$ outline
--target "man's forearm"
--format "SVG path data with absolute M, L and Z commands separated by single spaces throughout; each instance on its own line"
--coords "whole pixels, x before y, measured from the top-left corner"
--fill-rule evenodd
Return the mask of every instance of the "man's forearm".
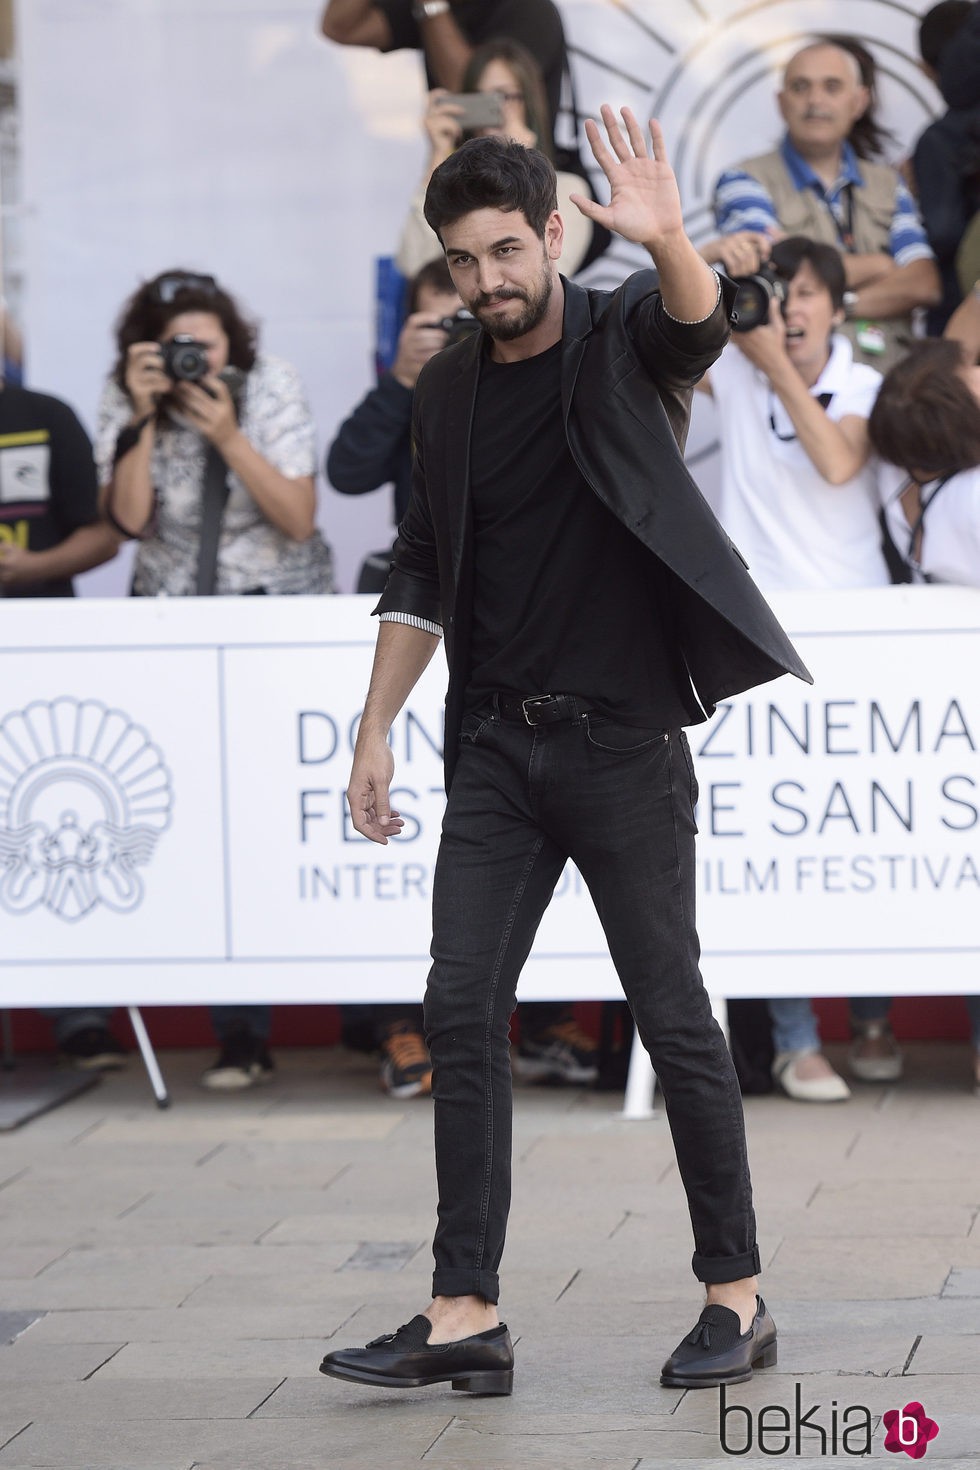
M 942 292 L 939 274 L 933 261 L 922 259 L 903 267 L 896 267 L 888 274 L 859 289 L 852 314 L 857 318 L 884 319 L 903 316 L 915 308 L 937 305 L 941 298 Z
M 386 738 L 393 722 L 430 661 L 440 641 L 438 636 L 406 623 L 386 621 L 380 624 L 372 674 L 358 733 L 358 743 L 378 735 Z
M 883 251 L 871 253 L 845 253 L 841 256 L 844 267 L 846 284 L 849 289 L 857 290 L 892 273 L 896 269 L 892 257 Z
M 714 311 L 719 298 L 720 284 L 716 272 L 707 264 L 685 234 L 681 233 L 675 237 L 662 238 L 646 246 L 658 270 L 660 290 L 664 307 L 671 317 L 682 322 L 693 323 L 702 321 Z
M 438 85 L 454 92 L 461 90 L 464 72 L 473 53 L 473 49 L 450 10 L 441 14 L 419 20 L 418 25 L 428 63 Z
M 31 565 L 38 581 L 52 581 L 70 578 L 104 563 L 114 557 L 120 545 L 120 537 L 105 523 L 100 521 L 77 529 L 56 546 L 34 553 Z
M 391 41 L 390 29 L 386 15 L 375 7 L 374 0 L 327 0 L 321 19 L 321 31 L 326 38 L 339 44 L 370 46 L 385 50 Z

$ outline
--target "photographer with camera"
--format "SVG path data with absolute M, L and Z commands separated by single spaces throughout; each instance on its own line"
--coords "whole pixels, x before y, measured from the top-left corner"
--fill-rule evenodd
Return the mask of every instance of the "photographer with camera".
M 131 592 L 135 596 L 318 594 L 332 591 L 332 554 L 315 527 L 315 429 L 299 377 L 287 362 L 257 352 L 255 328 L 244 318 L 236 302 L 211 276 L 171 269 L 142 284 L 124 306 L 116 328 L 117 362 L 102 394 L 95 444 L 103 511 L 119 533 L 138 542 Z M 212 1090 L 233 1090 L 266 1080 L 274 1069 L 267 1047 L 271 1008 L 265 1006 L 223 1006 L 210 1009 L 222 1053 L 201 1080 Z
M 101 398 L 96 450 L 105 512 L 121 534 L 139 541 L 133 586 L 135 595 L 162 595 L 329 592 L 332 588 L 331 555 L 315 527 L 315 439 L 313 422 L 296 371 L 284 361 L 257 353 L 255 330 L 243 317 L 236 303 L 211 277 L 175 269 L 144 283 L 125 305 L 117 327 L 118 362 Z
M 565 227 L 563 269 L 570 278 L 598 257 L 610 243 L 609 232 L 582 214 L 570 201 L 573 193 L 593 197 L 592 185 L 581 172 L 560 168 L 551 139 L 544 79 L 535 57 L 518 42 L 504 35 L 486 41 L 472 52 L 462 78 L 459 95 L 438 88 L 429 93 L 423 124 L 430 150 L 420 183 L 412 200 L 395 259 L 402 274 L 411 278 L 427 261 L 442 255 L 442 246 L 424 218 L 424 197 L 431 175 L 467 138 L 493 136 L 511 139 L 529 148 L 539 148 L 557 167 L 557 199 Z
M 328 40 L 338 44 L 370 47 L 382 52 L 409 48 L 423 53 L 428 87 L 462 91 L 470 90 L 463 78 L 476 48 L 491 39 L 506 37 L 516 41 L 533 57 L 543 77 L 546 114 L 541 146 L 551 147 L 564 84 L 568 85 L 569 71 L 561 13 L 554 0 L 327 0 L 321 18 L 321 31 Z
M 347 496 L 369 493 L 388 483 L 393 485 L 394 524 L 398 525 L 407 508 L 410 490 L 410 433 L 413 391 L 420 371 L 430 358 L 464 332 L 468 323 L 475 329 L 477 324 L 463 308 L 443 255 L 423 265 L 410 283 L 407 315 L 401 329 L 395 361 L 340 427 L 326 455 L 326 477 L 334 489 Z M 382 590 L 387 574 L 387 564 L 379 573 L 378 592 Z
M 782 589 L 835 589 L 883 586 L 890 581 L 881 548 L 875 475 L 871 462 L 867 423 L 882 378 L 877 371 L 855 360 L 850 342 L 838 330 L 844 319 L 845 270 L 835 247 L 798 236 L 774 243 L 768 264 L 741 285 L 733 340 L 697 387 L 715 400 L 723 475 L 717 516 L 750 565 L 754 580 L 764 592 Z M 809 998 L 791 997 L 769 1001 L 775 1051 L 773 1079 L 793 1099 L 809 1102 L 843 1101 L 850 1095 L 847 1085 L 821 1053 L 816 1019 Z M 878 997 L 850 1002 L 855 1041 L 850 1058 L 851 1072 L 865 1080 L 893 1080 L 901 1074 L 901 1057 L 887 1024 L 888 999 Z
M 721 235 L 753 233 L 774 239 L 782 235 L 804 235 L 842 250 L 846 277 L 842 330 L 851 340 L 856 360 L 883 371 L 902 356 L 912 333 L 911 312 L 940 302 L 941 286 L 933 254 L 912 198 L 895 169 L 869 160 L 868 154 L 880 139 L 880 128 L 869 115 L 875 81 L 871 53 L 824 36 L 801 48 L 788 62 L 777 101 L 787 131 L 778 148 L 726 170 L 715 185 L 713 208 Z

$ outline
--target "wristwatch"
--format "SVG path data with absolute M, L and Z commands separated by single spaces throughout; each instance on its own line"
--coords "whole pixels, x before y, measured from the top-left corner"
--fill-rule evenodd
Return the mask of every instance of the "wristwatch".
M 413 9 L 413 18 L 419 23 L 446 13 L 450 10 L 449 0 L 414 0 Z
M 856 291 L 846 289 L 843 293 L 842 300 L 845 317 L 848 320 L 853 320 L 855 315 L 858 301 L 858 295 Z

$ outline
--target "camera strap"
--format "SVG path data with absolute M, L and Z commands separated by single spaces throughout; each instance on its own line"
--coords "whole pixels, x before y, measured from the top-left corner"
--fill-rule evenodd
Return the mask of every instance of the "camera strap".
M 847 183 L 841 190 L 842 214 L 824 197 L 825 202 L 834 224 L 842 249 L 846 253 L 855 253 L 853 184 Z
M 223 515 L 229 492 L 226 463 L 214 446 L 208 444 L 202 493 L 202 514 L 195 591 L 195 596 L 214 596 L 218 552 Z

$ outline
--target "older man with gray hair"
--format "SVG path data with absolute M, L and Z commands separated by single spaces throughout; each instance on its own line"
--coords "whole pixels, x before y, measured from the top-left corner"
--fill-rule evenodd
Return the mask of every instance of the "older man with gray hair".
M 788 62 L 777 102 L 787 130 L 778 148 L 723 172 L 715 187 L 713 206 L 722 238 L 718 243 L 717 258 L 727 262 L 725 237 L 754 238 L 756 266 L 768 255 L 766 242 L 784 235 L 802 235 L 838 247 L 844 255 L 847 288 L 844 303 L 847 320 L 844 329 L 855 349 L 855 359 L 883 371 L 901 357 L 910 334 L 912 310 L 935 305 L 941 297 L 941 285 L 934 257 L 914 202 L 895 169 L 859 157 L 848 136 L 870 103 L 856 56 L 832 39 L 820 38 L 800 49 Z

